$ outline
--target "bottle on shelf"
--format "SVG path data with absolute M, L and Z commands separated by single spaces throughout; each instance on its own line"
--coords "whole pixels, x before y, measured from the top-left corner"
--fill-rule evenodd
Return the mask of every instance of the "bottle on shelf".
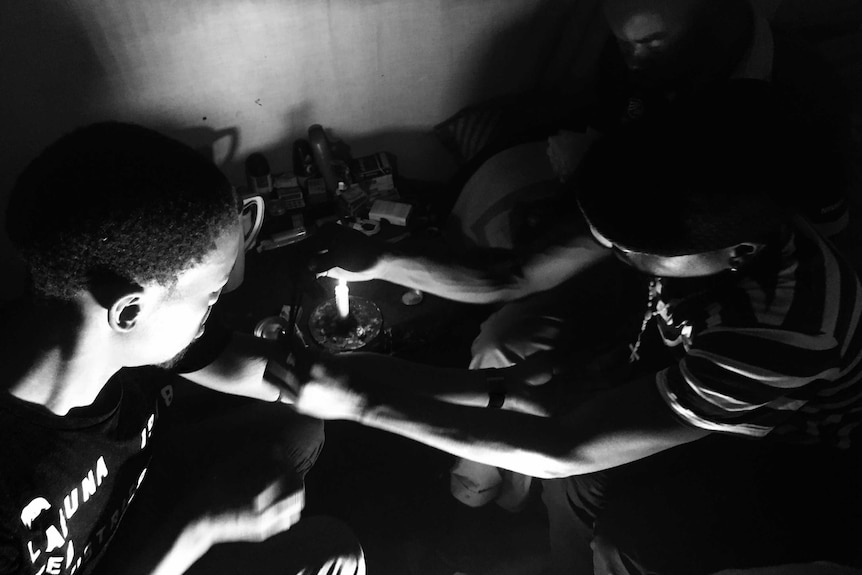
M 323 179 L 328 193 L 333 197 L 336 193 L 338 182 L 334 166 L 334 160 L 330 144 L 323 128 L 320 124 L 314 124 L 308 128 L 308 139 L 317 168 Z
M 272 176 L 269 164 L 265 156 L 260 153 L 252 153 L 246 158 L 245 167 L 249 195 L 267 195 L 271 193 L 273 188 L 272 183 Z

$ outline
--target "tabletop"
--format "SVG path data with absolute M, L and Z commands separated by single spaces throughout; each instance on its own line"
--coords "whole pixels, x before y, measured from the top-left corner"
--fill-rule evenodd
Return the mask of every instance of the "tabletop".
M 315 250 L 314 233 L 306 239 L 277 249 L 247 253 L 244 280 L 236 290 L 222 296 L 219 304 L 222 318 L 230 329 L 252 334 L 260 321 L 273 316 L 293 317 L 303 339 L 310 345 L 320 347 L 311 335 L 308 322 L 314 309 L 334 296 L 335 281 L 329 278 L 316 278 L 307 266 Z M 403 297 L 410 289 L 382 280 L 349 283 L 350 295 L 370 300 L 380 309 L 383 321 L 381 334 L 361 349 L 410 357 L 418 355 L 435 362 L 465 365 L 469 358 L 469 342 L 478 330 L 478 320 L 482 313 L 481 307 L 446 300 L 424 292 L 419 303 L 408 305 L 412 297 Z M 436 227 L 426 222 L 406 227 L 383 223 L 378 237 L 383 241 L 414 246 L 443 241 Z

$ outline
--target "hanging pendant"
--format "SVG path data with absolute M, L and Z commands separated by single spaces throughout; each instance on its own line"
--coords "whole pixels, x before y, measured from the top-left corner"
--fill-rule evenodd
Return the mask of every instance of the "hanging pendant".
M 648 290 L 648 298 L 646 310 L 637 336 L 634 342 L 628 346 L 630 352 L 629 363 L 634 363 L 640 359 L 638 352 L 641 345 L 641 341 L 644 333 L 651 319 L 656 313 L 656 306 L 658 295 L 660 290 L 659 286 L 660 282 L 659 278 L 651 278 Z

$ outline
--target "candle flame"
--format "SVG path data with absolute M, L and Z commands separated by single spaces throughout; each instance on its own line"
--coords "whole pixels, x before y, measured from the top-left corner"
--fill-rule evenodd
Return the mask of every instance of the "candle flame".
M 346 280 L 340 278 L 335 290 L 335 299 L 339 317 L 346 318 L 349 314 L 349 289 Z

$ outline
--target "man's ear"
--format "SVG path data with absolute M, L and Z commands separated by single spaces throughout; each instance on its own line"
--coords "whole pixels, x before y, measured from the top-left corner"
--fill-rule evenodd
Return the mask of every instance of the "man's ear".
M 222 289 L 222 293 L 228 293 L 238 288 L 242 283 L 244 278 L 245 258 L 245 251 L 243 242 L 241 240 L 238 246 L 236 259 L 227 283 Z
M 731 269 L 739 269 L 745 266 L 761 252 L 766 244 L 755 242 L 743 242 L 733 247 L 730 252 L 729 263 Z
M 122 333 L 127 333 L 133 330 L 136 326 L 141 310 L 140 306 L 142 297 L 141 293 L 128 293 L 116 299 L 108 309 L 108 322 L 112 329 Z

